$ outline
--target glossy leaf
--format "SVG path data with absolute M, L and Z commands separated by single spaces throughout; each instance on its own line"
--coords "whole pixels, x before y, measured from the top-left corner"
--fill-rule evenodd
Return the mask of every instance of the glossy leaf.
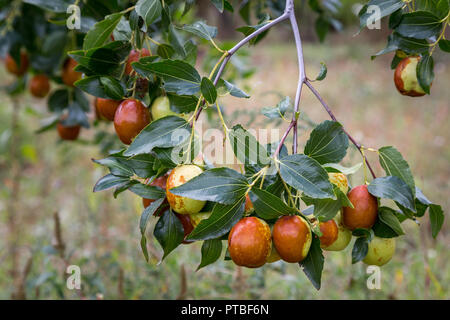
M 200 269 L 217 261 L 220 257 L 222 250 L 222 241 L 218 239 L 212 239 L 204 241 L 201 250 L 201 256 L 202 254 L 200 266 L 197 267 L 196 271 L 200 270 Z
M 157 239 L 164 251 L 163 259 L 179 245 L 181 244 L 184 238 L 184 230 L 181 222 L 170 209 L 161 216 L 155 226 L 154 233 L 155 238 Z
M 253 187 L 250 193 L 253 205 L 257 215 L 262 218 L 266 220 L 276 219 L 281 216 L 295 213 L 297 211 L 290 207 L 283 202 L 280 198 L 265 190 L 260 189 Z
M 386 174 L 390 176 L 396 176 L 400 178 L 410 187 L 414 195 L 415 191 L 415 185 L 414 178 L 411 172 L 410 168 L 408 164 L 404 159 L 399 151 L 395 148 L 391 146 L 379 148 L 379 161 Z
M 395 176 L 388 176 L 374 179 L 368 186 L 368 191 L 373 195 L 380 198 L 392 199 L 413 212 L 416 212 L 414 201 L 414 197 L 412 192 L 410 188 L 404 181 L 399 178 Z
M 324 263 L 324 256 L 323 256 L 319 238 L 317 236 L 313 236 L 311 246 L 308 254 L 306 258 L 302 261 L 299 264 L 306 275 L 311 282 L 318 291 L 321 286 L 321 279 Z

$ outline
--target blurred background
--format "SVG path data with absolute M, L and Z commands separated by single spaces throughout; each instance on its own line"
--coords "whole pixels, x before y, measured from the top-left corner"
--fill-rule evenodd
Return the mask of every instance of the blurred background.
M 366 284 L 368 276 L 365 264 L 351 265 L 352 242 L 344 252 L 324 252 L 326 258 L 321 291 L 316 291 L 298 265 L 279 262 L 256 269 L 242 269 L 223 259 L 195 273 L 201 257 L 199 244 L 182 245 L 158 265 L 162 250 L 149 231 L 150 262 L 146 263 L 140 248 L 139 218 L 143 208 L 139 197 L 129 192 L 122 193 L 115 200 L 111 191 L 92 193 L 93 184 L 107 171 L 90 160 L 103 157 L 114 135 L 113 125 L 104 123 L 98 125 L 102 134 L 95 134 L 95 130 L 83 130 L 79 142 L 60 142 L 55 130 L 35 134 L 47 114 L 46 101 L 35 100 L 28 95 L 13 99 L 0 92 L 0 299 L 20 298 L 35 299 L 341 299 L 448 299 L 450 295 L 450 245 L 449 224 L 447 220 L 436 240 L 432 238 L 428 215 L 420 219 L 420 227 L 411 221 L 402 224 L 407 234 L 397 239 L 397 251 L 392 261 L 381 269 L 381 290 L 368 290 Z M 357 1 L 345 1 L 337 16 L 342 23 L 340 32 L 331 32 L 323 44 L 319 42 L 314 32 L 314 16 L 299 10 L 300 29 L 303 37 L 307 76 L 314 79 L 319 72 L 321 62 L 327 63 L 328 77 L 314 85 L 333 109 L 337 118 L 355 138 L 367 147 L 395 146 L 409 163 L 418 185 L 431 201 L 442 205 L 446 213 L 450 208 L 450 128 L 449 124 L 450 98 L 450 59 L 439 52 L 435 53 L 436 75 L 430 96 L 411 98 L 402 96 L 396 91 L 390 66 L 392 55 L 383 56 L 371 61 L 370 56 L 382 49 L 386 43 L 387 29 L 366 31 L 356 36 L 358 21 L 352 10 Z M 251 99 L 224 98 L 223 102 L 227 124 L 241 123 L 247 128 L 281 128 L 286 123 L 270 122 L 259 113 L 262 108 L 275 105 L 284 96 L 294 97 L 297 84 L 297 58 L 288 23 L 274 29 L 257 47 L 246 48 L 245 64 L 252 69 L 251 76 L 237 84 L 251 95 Z M 312 125 L 328 119 L 328 115 L 305 86 L 302 94 L 300 138 L 301 145 L 307 141 Z M 210 6 L 200 6 L 203 12 L 198 12 L 208 23 L 219 27 L 219 40 L 236 41 L 242 36 L 233 29 L 244 24 L 238 15 L 218 16 Z M 77 265 L 82 269 L 82 291 L 66 289 L 66 265 Z M 349 166 L 362 162 L 359 154 L 352 146 L 343 164 Z M 218 127 L 218 121 L 214 114 L 203 114 L 207 127 Z M 14 79 L 0 67 L 0 86 L 6 86 Z M 350 179 L 352 185 L 363 183 L 362 169 Z M 368 154 L 378 174 L 383 174 L 375 154 Z

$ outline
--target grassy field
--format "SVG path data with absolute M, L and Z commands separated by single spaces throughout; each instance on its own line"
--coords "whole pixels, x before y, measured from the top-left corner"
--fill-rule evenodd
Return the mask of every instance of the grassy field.
M 142 208 L 141 199 L 130 193 L 125 193 L 114 199 L 111 192 L 92 194 L 93 183 L 106 172 L 91 162 L 91 158 L 100 158 L 98 147 L 88 144 L 94 133 L 87 131 L 82 133 L 83 143 L 60 143 L 54 130 L 37 136 L 33 133 L 39 126 L 39 119 L 46 115 L 46 104 L 27 97 L 20 100 L 15 106 L 7 96 L 0 95 L 0 235 L 0 299 L 9 299 L 14 289 L 12 266 L 16 266 L 16 286 L 22 283 L 27 299 L 79 298 L 132 299 L 227 299 L 231 298 L 256 299 L 448 299 L 450 291 L 450 242 L 448 220 L 437 239 L 432 239 L 427 215 L 422 219 L 420 228 L 410 221 L 404 224 L 407 235 L 398 239 L 396 256 L 382 270 L 381 290 L 369 290 L 366 286 L 366 266 L 362 264 L 351 265 L 351 245 L 343 252 L 327 252 L 321 291 L 316 291 L 298 266 L 278 262 L 256 270 L 238 268 L 229 262 L 222 261 L 196 272 L 200 259 L 200 244 L 184 245 L 171 254 L 165 261 L 158 265 L 161 250 L 155 239 L 150 240 L 151 261 L 147 265 L 140 250 L 138 222 Z M 328 76 L 324 81 L 315 84 L 342 123 L 363 145 L 376 148 L 391 144 L 399 149 L 410 164 L 418 185 L 432 201 L 442 204 L 446 213 L 450 208 L 450 149 L 449 145 L 450 60 L 437 56 L 436 75 L 431 96 L 414 99 L 401 96 L 395 90 L 389 56 L 370 61 L 370 55 L 382 48 L 383 44 L 366 43 L 363 38 L 353 38 L 350 34 L 332 37 L 325 45 L 305 44 L 305 59 L 308 77 L 315 78 L 322 61 L 328 65 Z M 295 49 L 290 43 L 265 43 L 252 52 L 251 63 L 258 68 L 251 80 L 241 83 L 253 97 L 248 100 L 224 98 L 227 119 L 232 122 L 238 110 L 256 110 L 278 103 L 280 95 L 295 96 L 297 73 Z M 311 121 L 317 123 L 327 119 L 327 115 L 306 87 L 302 97 L 301 109 Z M 64 271 L 66 263 L 81 267 L 83 291 L 79 293 L 66 289 Z M 64 260 L 54 245 L 61 242 L 55 234 L 54 213 L 60 216 L 61 238 L 64 244 Z M 265 123 L 259 118 L 240 116 L 239 120 L 254 129 Z M 18 108 L 19 126 L 11 144 L 13 109 Z M 346 166 L 362 161 L 353 149 L 343 162 Z M 310 129 L 301 126 L 300 143 L 305 144 Z M 362 172 L 351 178 L 352 185 L 362 183 Z M 12 80 L 1 70 L 1 85 Z M 15 242 L 16 252 L 9 251 L 11 241 Z M 377 164 L 376 155 L 369 154 L 372 163 Z M 375 172 L 382 173 L 381 167 L 375 165 Z M 110 133 L 114 129 L 103 125 Z

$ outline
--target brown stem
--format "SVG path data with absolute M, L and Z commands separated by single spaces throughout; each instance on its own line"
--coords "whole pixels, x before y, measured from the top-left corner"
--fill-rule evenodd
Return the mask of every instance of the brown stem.
M 338 122 L 336 118 L 331 109 L 321 96 L 317 90 L 313 87 L 309 80 L 306 80 L 305 83 L 311 91 L 316 97 L 330 116 L 332 120 Z M 343 130 L 348 137 L 350 141 L 354 144 L 361 154 L 365 161 L 370 171 L 373 178 L 374 178 L 375 180 L 376 176 L 367 158 L 363 153 L 361 149 L 362 148 L 361 144 L 359 144 L 343 127 Z

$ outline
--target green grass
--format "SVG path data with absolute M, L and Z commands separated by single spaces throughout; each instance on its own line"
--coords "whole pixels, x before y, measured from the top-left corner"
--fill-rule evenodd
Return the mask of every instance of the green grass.
M 58 212 L 61 218 L 62 232 L 69 264 L 80 265 L 82 273 L 83 298 L 98 298 L 100 293 L 105 299 L 121 298 L 132 299 L 174 299 L 179 296 L 190 299 L 229 299 L 233 298 L 256 299 L 448 299 L 450 278 L 449 228 L 447 221 L 436 240 L 432 239 L 427 215 L 421 220 L 420 228 L 410 221 L 404 224 L 408 234 L 398 239 L 396 256 L 382 270 L 382 290 L 367 290 L 366 266 L 362 264 L 351 265 L 351 245 L 343 252 L 327 252 L 321 291 L 316 291 L 298 266 L 278 262 L 256 270 L 236 268 L 231 262 L 222 261 L 196 272 L 200 259 L 200 244 L 182 245 L 158 266 L 161 248 L 149 234 L 151 261 L 147 265 L 140 250 L 138 222 L 142 210 L 141 199 L 130 193 L 125 193 L 114 199 L 111 192 L 91 193 L 94 182 L 106 172 L 89 159 L 101 157 L 98 147 L 79 143 L 59 143 L 54 130 L 37 136 L 32 132 L 40 126 L 38 122 L 46 113 L 45 104 L 27 98 L 21 100 L 19 150 L 21 160 L 11 158 L 9 141 L 12 104 L 8 97 L 0 95 L 0 213 L 0 232 L 8 240 L 18 239 L 20 274 L 31 255 L 33 263 L 26 280 L 26 294 L 29 299 L 80 298 L 78 294 L 65 288 L 64 263 L 51 249 L 54 239 L 53 213 Z M 371 61 L 369 56 L 381 48 L 382 44 L 366 44 L 364 40 L 343 35 L 333 38 L 325 45 L 305 44 L 305 58 L 307 73 L 313 79 L 318 72 L 322 61 L 328 64 L 328 77 L 315 85 L 333 109 L 337 117 L 352 134 L 366 146 L 377 148 L 387 145 L 396 146 L 409 162 L 417 183 L 432 201 L 443 205 L 446 212 L 450 209 L 449 194 L 450 129 L 448 125 L 450 93 L 449 60 L 436 56 L 436 76 L 431 96 L 414 99 L 403 97 L 395 91 L 389 59 L 384 57 Z M 259 68 L 251 80 L 241 84 L 250 88 L 251 100 L 224 99 L 228 116 L 235 110 L 253 110 L 278 103 L 278 94 L 295 96 L 297 73 L 295 50 L 291 44 L 269 45 L 267 41 L 252 56 L 252 63 Z M 0 246 L 0 298 L 8 299 L 12 294 L 11 253 L 7 251 L 9 241 L 1 241 Z M 10 168 L 13 163 L 21 165 L 20 188 L 16 210 L 17 226 L 11 235 L 8 221 L 13 181 Z M 324 121 L 328 116 L 305 87 L 300 108 L 315 122 Z M 359 156 L 353 149 L 343 163 L 350 165 L 361 161 Z M 304 144 L 310 131 L 302 126 L 299 139 Z M 360 172 L 351 179 L 353 185 L 363 183 Z M 92 139 L 93 133 L 85 130 L 81 135 L 84 140 Z M 252 128 L 258 128 L 258 119 L 249 119 Z M 12 80 L 2 74 L 2 85 Z M 370 154 L 371 163 L 377 164 L 376 155 Z M 185 291 L 182 279 L 183 268 L 186 276 Z M 375 164 L 376 173 L 382 174 L 381 168 Z

